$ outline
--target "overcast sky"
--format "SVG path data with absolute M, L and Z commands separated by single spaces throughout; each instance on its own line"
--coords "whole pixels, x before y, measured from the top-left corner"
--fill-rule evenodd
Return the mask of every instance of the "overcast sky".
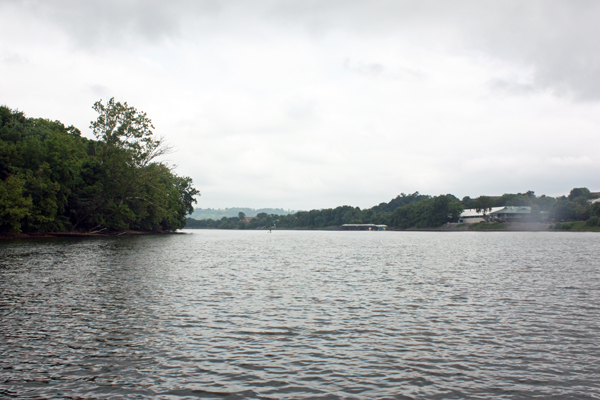
M 92 103 L 113 97 L 146 112 L 176 151 L 167 157 L 179 175 L 190 176 L 202 194 L 196 207 L 279 207 L 299 210 L 349 205 L 367 208 L 403 193 L 454 194 L 459 197 L 534 191 L 538 194 L 561 195 L 581 185 L 600 192 L 600 2 L 595 0 L 461 1 L 248 0 L 232 1 L 52 1 L 0 0 L 0 104 L 25 112 L 26 116 L 47 118 L 78 127 L 86 137 L 92 137 L 89 122 L 96 118 Z

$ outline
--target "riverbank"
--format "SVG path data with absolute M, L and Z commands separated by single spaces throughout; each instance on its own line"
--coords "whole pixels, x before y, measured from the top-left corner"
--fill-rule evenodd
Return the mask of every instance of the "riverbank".
M 28 239 L 37 238 L 51 238 L 60 237 L 83 238 L 108 237 L 133 236 L 142 235 L 169 234 L 182 234 L 182 232 L 166 231 L 148 231 L 124 230 L 123 231 L 105 232 L 72 232 L 68 231 L 56 232 L 34 233 L 8 233 L 0 234 L 0 240 Z
M 492 223 L 481 223 L 473 224 L 447 223 L 439 227 L 429 228 L 417 228 L 415 227 L 406 229 L 388 228 L 388 231 L 427 231 L 450 232 L 475 232 L 479 231 L 483 232 L 500 231 L 523 232 L 538 232 L 542 231 L 561 232 L 569 231 L 576 232 L 600 232 L 600 228 L 592 228 L 583 226 L 571 225 L 566 229 L 555 229 L 553 224 L 537 222 L 496 222 Z M 338 226 L 331 226 L 318 230 L 333 230 L 338 231 L 345 230 Z M 294 230 L 310 230 L 310 228 L 294 228 Z M 279 228 L 277 229 L 285 230 L 285 228 Z
M 438 228 L 435 228 L 431 230 L 450 231 L 552 231 L 552 224 L 548 223 L 534 222 L 496 222 L 494 223 L 478 223 L 474 224 L 456 223 L 448 223 Z
M 402 231 L 445 232 L 492 232 L 496 231 L 521 232 L 600 232 L 600 228 L 596 228 L 578 229 L 576 226 L 569 229 L 553 229 L 553 224 L 532 222 L 526 223 L 485 223 L 469 224 L 447 223 L 440 227 L 432 228 L 415 228 L 401 229 L 389 228 L 388 231 L 393 231 L 398 232 Z M 145 231 L 125 230 L 105 233 L 99 232 L 90 233 L 82 232 L 71 232 L 67 231 L 61 232 L 35 233 L 26 234 L 24 233 L 10 233 L 0 234 L 0 240 L 65 237 L 78 238 L 111 237 L 165 234 L 185 234 L 184 232 L 176 231 Z M 308 231 L 312 230 L 327 231 L 347 231 L 338 226 L 331 226 L 318 229 L 304 227 L 300 228 L 272 228 L 269 230 L 278 231 Z M 206 228 L 186 228 L 202 230 L 209 229 L 228 230 L 230 229 Z M 251 230 L 268 230 L 268 228 L 259 228 Z

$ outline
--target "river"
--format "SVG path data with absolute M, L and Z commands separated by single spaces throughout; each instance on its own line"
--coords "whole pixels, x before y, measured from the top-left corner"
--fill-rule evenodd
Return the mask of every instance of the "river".
M 66 398 L 139 399 L 296 399 L 600 399 L 600 236 L 596 233 L 544 232 L 368 232 L 184 230 L 185 234 L 109 238 L 12 240 L 0 242 L 0 397 L 26 399 Z

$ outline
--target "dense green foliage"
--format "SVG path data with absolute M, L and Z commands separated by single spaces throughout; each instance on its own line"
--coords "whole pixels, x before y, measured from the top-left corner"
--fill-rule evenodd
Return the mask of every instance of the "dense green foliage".
M 167 165 L 153 160 L 168 150 L 161 139 L 153 137 L 153 126 L 145 114 L 112 99 L 105 104 L 98 102 L 93 106 L 100 116 L 90 124 L 97 140 L 86 139 L 73 126 L 65 127 L 61 122 L 35 118 L 28 118 L 21 112 L 12 110 L 4 106 L 0 106 L 0 232 L 45 232 L 71 230 L 82 231 L 111 231 L 128 229 L 149 231 L 160 230 L 174 230 L 184 226 L 186 216 L 193 211 L 194 196 L 198 194 L 190 178 L 176 176 Z
M 578 221 L 568 220 L 568 222 L 559 222 L 554 225 L 554 229 L 577 230 L 600 230 L 600 202 L 596 202 L 587 207 L 582 206 L 581 202 L 576 205 L 574 215 L 579 215 L 583 217 L 589 216 L 584 222 L 580 217 Z
M 433 197 L 416 192 L 408 195 L 403 193 L 387 203 L 382 203 L 369 209 L 362 210 L 358 207 L 342 206 L 332 209 L 302 211 L 287 215 L 259 213 L 256 218 L 246 222 L 235 216 L 200 220 L 188 218 L 187 228 L 248 229 L 270 228 L 275 227 L 291 229 L 295 228 L 318 229 L 330 227 L 338 227 L 344 224 L 384 224 L 396 229 L 423 228 L 431 228 L 438 227 L 448 222 L 456 222 L 464 209 L 470 208 L 488 212 L 492 207 L 513 206 L 529 206 L 533 209 L 529 221 L 583 221 L 588 228 L 600 227 L 600 202 L 592 203 L 588 201 L 598 197 L 585 188 L 574 188 L 569 195 L 556 198 L 543 195 L 538 197 L 532 190 L 525 193 L 507 194 L 498 197 L 482 196 L 475 199 L 465 197 L 462 201 L 450 194 Z M 478 229 L 505 229 L 505 225 L 499 223 L 495 225 L 486 224 Z M 562 225 L 557 223 L 556 227 L 563 230 Z

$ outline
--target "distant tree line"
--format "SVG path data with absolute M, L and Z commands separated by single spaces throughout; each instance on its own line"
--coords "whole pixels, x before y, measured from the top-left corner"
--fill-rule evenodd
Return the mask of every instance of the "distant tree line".
M 281 208 L 266 208 L 256 209 L 244 207 L 231 207 L 233 208 L 217 209 L 208 208 L 204 209 L 200 208 L 195 208 L 194 212 L 189 217 L 197 220 L 208 219 L 220 219 L 227 216 L 228 218 L 238 216 L 240 212 L 244 213 L 246 217 L 256 217 L 259 213 L 263 213 L 279 215 L 285 215 L 294 213 L 297 211 L 289 210 L 285 210 Z
M 188 228 L 246 229 L 252 229 L 276 227 L 289 229 L 298 228 L 318 229 L 346 224 L 382 224 L 405 228 L 414 226 L 423 228 L 438 226 L 450 221 L 456 221 L 463 209 L 462 204 L 459 199 L 451 195 L 443 195 L 434 197 L 420 194 L 417 192 L 407 195 L 403 193 L 388 203 L 382 203 L 374 207 L 362 210 L 358 207 L 342 206 L 331 209 L 301 211 L 287 215 L 279 215 L 263 213 L 259 213 L 255 219 L 245 222 L 238 217 L 224 217 L 218 220 L 209 219 L 200 221 L 189 218 L 187 224 Z
M 417 192 L 408 195 L 403 193 L 387 203 L 382 203 L 369 209 L 347 206 L 342 206 L 331 209 L 301 211 L 287 215 L 260 213 L 255 218 L 247 222 L 240 216 L 200 220 L 188 218 L 187 228 L 244 229 L 255 229 L 276 227 L 290 229 L 297 228 L 318 229 L 340 226 L 344 224 L 383 224 L 396 229 L 423 228 L 435 228 L 450 222 L 457 222 L 463 209 L 489 210 L 494 207 L 511 206 L 530 206 L 532 210 L 530 221 L 552 220 L 556 222 L 565 221 L 587 221 L 586 225 L 592 227 L 600 226 L 600 202 L 591 204 L 590 200 L 598 197 L 585 188 L 575 188 L 566 196 L 555 198 L 543 195 L 539 197 L 532 191 L 495 197 L 483 196 L 473 199 L 467 196 L 461 200 L 450 194 L 435 196 L 424 195 Z
M 105 232 L 131 229 L 147 231 L 180 229 L 186 224 L 186 216 L 193 211 L 194 196 L 199 193 L 193 186 L 191 178 L 178 176 L 166 165 L 155 159 L 169 151 L 162 139 L 154 136 L 151 120 L 145 114 L 128 105 L 111 99 L 106 104 L 97 101 L 93 107 L 100 115 L 90 125 L 97 140 L 91 140 L 81 136 L 80 131 L 72 126 L 65 127 L 61 122 L 38 118 L 28 118 L 21 112 L 0 105 L 0 232 L 43 232 L 62 231 Z

